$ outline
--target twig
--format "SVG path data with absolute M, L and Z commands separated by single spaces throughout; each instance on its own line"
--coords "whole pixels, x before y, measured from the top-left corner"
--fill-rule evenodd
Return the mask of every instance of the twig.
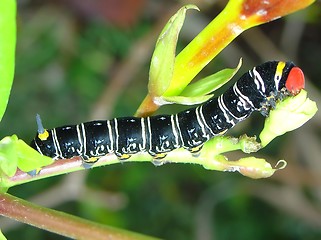
M 142 239 L 151 240 L 155 238 L 111 227 L 96 223 L 61 212 L 35 205 L 31 203 L 13 196 L 6 193 L 0 194 L 0 214 L 2 215 L 30 225 L 50 231 L 61 235 L 75 239 L 88 239 L 92 240 L 111 239 L 127 240 L 134 239 Z

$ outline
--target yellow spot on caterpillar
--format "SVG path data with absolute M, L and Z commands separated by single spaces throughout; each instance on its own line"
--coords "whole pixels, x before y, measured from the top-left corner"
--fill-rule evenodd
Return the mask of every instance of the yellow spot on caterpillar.
M 189 151 L 192 153 L 197 153 L 201 150 L 203 145 L 201 145 L 190 149 Z
M 157 159 L 161 159 L 165 157 L 166 157 L 167 154 L 165 153 L 159 153 L 157 154 L 152 158 Z
M 223 135 L 229 130 L 227 129 L 223 130 L 223 131 L 219 133 L 219 135 Z
M 94 163 L 98 161 L 100 157 L 91 157 L 88 159 L 83 161 L 86 163 Z
M 39 133 L 38 136 L 39 139 L 43 141 L 47 140 L 49 136 L 49 133 L 46 129 L 43 133 Z
M 283 70 L 286 64 L 285 62 L 280 61 L 277 66 L 275 75 L 280 77 L 281 78 Z
M 125 160 L 131 157 L 132 156 L 128 154 L 124 154 L 120 156 L 119 159 L 121 160 Z

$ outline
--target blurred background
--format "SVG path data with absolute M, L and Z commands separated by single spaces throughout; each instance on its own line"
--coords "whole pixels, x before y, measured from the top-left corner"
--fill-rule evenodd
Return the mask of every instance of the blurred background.
M 266 148 L 254 156 L 266 158 L 273 166 L 280 158 L 288 161 L 288 167 L 266 180 L 252 180 L 235 173 L 224 173 L 206 170 L 197 165 L 169 164 L 157 168 L 150 163 L 138 163 L 118 164 L 41 180 L 12 188 L 9 193 L 41 205 L 101 223 L 167 239 L 321 239 L 321 116 L 319 112 L 314 118 L 301 128 L 275 140 Z M 8 107 L 0 128 L 1 137 L 16 134 L 28 143 L 36 133 L 35 114 L 40 113 L 45 127 L 51 128 L 67 124 L 75 124 L 91 120 L 133 115 L 147 92 L 149 63 L 157 37 L 166 21 L 185 3 L 195 3 L 202 11 L 188 11 L 177 49 L 181 49 L 221 11 L 227 1 L 113 0 L 61 0 L 57 1 L 19 0 L 18 5 L 18 31 L 15 79 Z M 308 96 L 321 107 L 320 83 L 321 37 L 321 14 L 320 1 L 302 11 L 247 31 L 240 36 L 203 70 L 198 77 L 209 75 L 223 68 L 236 66 L 240 57 L 244 58 L 240 74 L 267 60 L 292 60 L 306 72 Z M 1 217 L 0 222 L 1 229 L 9 239 L 67 239 L 57 235 Z M 263 118 L 258 113 L 232 130 L 229 135 L 238 136 L 244 133 L 251 135 L 258 134 L 263 126 Z M 170 106 L 161 108 L 158 113 L 171 113 L 179 111 L 182 107 Z M 229 159 L 235 160 L 243 156 L 239 153 L 229 154 Z

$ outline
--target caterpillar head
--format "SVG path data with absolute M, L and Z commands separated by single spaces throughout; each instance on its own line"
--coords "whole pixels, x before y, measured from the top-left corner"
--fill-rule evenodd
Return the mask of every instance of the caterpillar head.
M 302 89 L 304 89 L 305 84 L 305 80 L 304 75 L 302 71 L 299 67 L 294 66 L 290 71 L 286 79 L 285 84 L 286 89 L 293 95 L 297 95 L 300 91 Z
M 291 62 L 275 61 L 269 61 L 253 68 L 253 69 L 249 71 L 249 75 L 254 83 L 254 91 L 252 92 L 253 96 L 252 103 L 260 103 L 254 106 L 264 115 L 268 115 L 269 110 L 275 107 L 276 102 L 283 99 L 286 96 L 293 95 L 291 96 L 297 95 L 304 86 L 305 82 L 304 77 L 302 70 Z
M 299 93 L 302 88 L 303 90 L 305 83 L 304 74 L 300 68 L 296 66 L 291 62 L 275 61 L 271 61 L 262 64 L 254 68 L 250 73 L 255 83 L 257 88 L 261 93 L 267 97 L 271 95 L 278 96 L 283 94 L 288 95 L 295 95 Z
M 30 144 L 30 146 L 39 152 L 43 155 L 54 158 L 57 158 L 57 153 L 53 137 L 51 131 L 44 128 L 39 114 L 37 114 L 36 117 L 36 121 L 38 129 L 38 132 L 36 136 L 32 141 Z
M 297 95 L 300 91 L 300 90 L 304 88 L 305 82 L 304 75 L 301 69 L 293 64 L 292 62 L 285 62 L 279 61 L 281 62 L 275 62 L 276 66 L 275 65 L 274 81 L 275 87 L 278 92 L 285 90 L 288 94 L 293 95 Z
M 39 133 L 36 136 L 32 141 L 30 144 L 30 146 L 39 152 L 43 155 L 48 156 L 54 158 L 56 157 L 56 150 L 54 146 L 54 142 L 52 137 L 50 133 L 46 130 L 45 131 L 43 134 Z M 47 134 L 47 136 L 44 135 Z

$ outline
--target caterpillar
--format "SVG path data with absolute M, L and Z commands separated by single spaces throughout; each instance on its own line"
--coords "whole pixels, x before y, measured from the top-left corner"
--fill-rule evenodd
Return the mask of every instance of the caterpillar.
M 37 116 L 38 133 L 31 143 L 31 146 L 43 155 L 56 159 L 70 158 L 80 156 L 85 163 L 93 163 L 106 154 L 115 154 L 120 160 L 124 160 L 139 152 L 146 152 L 152 156 L 155 161 L 164 158 L 168 152 L 180 148 L 188 149 L 193 154 L 197 154 L 205 142 L 216 136 L 222 135 L 238 123 L 248 118 L 253 111 L 259 111 L 264 117 L 268 116 L 269 110 L 275 106 L 277 100 L 282 100 L 285 96 L 296 95 L 304 86 L 305 81 L 302 70 L 291 62 L 269 61 L 253 68 L 246 73 L 220 96 L 211 98 L 203 104 L 172 115 L 158 115 L 144 118 L 130 117 L 115 118 L 111 120 L 101 120 L 59 127 L 48 130 L 43 128 L 40 117 Z

